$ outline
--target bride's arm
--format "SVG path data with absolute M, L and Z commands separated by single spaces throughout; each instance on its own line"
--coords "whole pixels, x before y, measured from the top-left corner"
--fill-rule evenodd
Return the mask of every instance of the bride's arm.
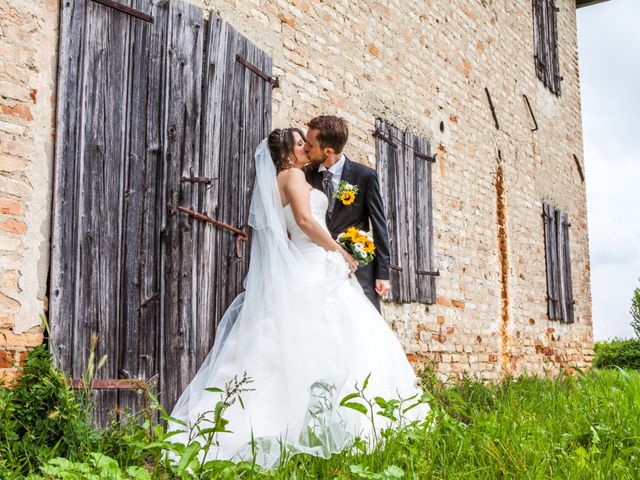
M 296 223 L 300 228 L 313 242 L 329 251 L 337 251 L 342 254 L 352 270 L 355 270 L 357 263 L 331 236 L 314 218 L 311 211 L 309 190 L 309 186 L 307 182 L 303 171 L 296 168 L 292 168 L 286 172 L 286 177 L 284 185 L 284 191 L 291 206 Z

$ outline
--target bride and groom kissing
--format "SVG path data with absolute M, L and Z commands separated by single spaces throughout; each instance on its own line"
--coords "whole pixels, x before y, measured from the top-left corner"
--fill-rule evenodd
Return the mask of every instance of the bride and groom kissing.
M 358 383 L 370 398 L 414 400 L 424 394 L 397 338 L 380 314 L 380 298 L 389 292 L 389 254 L 386 222 L 376 172 L 351 161 L 342 153 L 348 137 L 346 120 L 333 116 L 321 116 L 310 120 L 306 136 L 299 128 L 276 129 L 255 149 L 255 179 L 249 215 L 252 237 L 250 263 L 243 292 L 232 303 L 217 326 L 215 342 L 206 359 L 174 407 L 169 425 L 174 443 L 187 445 L 195 441 L 208 446 L 198 454 L 202 462 L 215 459 L 254 462 L 264 467 L 273 467 L 289 454 L 304 453 L 326 458 L 351 446 L 357 437 L 375 443 L 375 427 L 359 409 L 345 407 L 344 398 L 351 398 Z M 227 402 L 224 413 L 229 429 L 212 440 L 204 438 L 216 420 L 215 408 L 225 394 L 218 387 L 228 385 L 244 374 L 251 378 L 251 389 L 243 390 L 240 402 Z M 371 226 L 375 257 L 369 265 L 360 265 L 338 240 L 348 229 L 369 231 Z M 430 406 L 419 400 L 400 417 L 405 422 L 424 420 Z M 389 418 L 377 417 L 388 426 Z

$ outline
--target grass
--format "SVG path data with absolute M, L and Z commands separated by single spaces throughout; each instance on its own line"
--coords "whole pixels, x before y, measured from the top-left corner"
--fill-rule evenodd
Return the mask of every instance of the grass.
M 433 422 L 383 434 L 384 440 L 376 451 L 366 454 L 356 448 L 326 460 L 299 454 L 275 470 L 259 472 L 253 465 L 213 462 L 197 478 L 299 479 L 544 479 L 640 479 L 640 371 L 612 369 L 563 374 L 555 379 L 528 377 L 508 379 L 497 385 L 487 385 L 467 380 L 446 386 L 427 373 L 424 377 L 427 390 L 431 393 Z M 85 400 L 70 390 L 63 375 L 51 368 L 46 352 L 40 351 L 28 359 L 23 382 L 13 389 L 0 388 L 0 478 L 97 478 L 190 478 L 186 468 L 178 468 L 162 462 L 161 452 L 169 440 L 160 426 L 136 423 L 115 423 L 100 433 L 89 426 Z

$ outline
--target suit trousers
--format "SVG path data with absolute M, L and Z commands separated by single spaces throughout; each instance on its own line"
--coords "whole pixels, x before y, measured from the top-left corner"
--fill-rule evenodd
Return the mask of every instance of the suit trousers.
M 373 262 L 365 266 L 360 264 L 357 269 L 355 275 L 365 294 L 378 311 L 381 312 L 380 298 L 375 289 L 375 277 L 374 266 Z

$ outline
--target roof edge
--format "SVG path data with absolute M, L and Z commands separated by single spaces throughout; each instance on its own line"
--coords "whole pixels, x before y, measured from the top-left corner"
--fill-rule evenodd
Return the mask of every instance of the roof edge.
M 610 0 L 576 0 L 576 8 L 586 7 L 589 6 L 604 2 Z

